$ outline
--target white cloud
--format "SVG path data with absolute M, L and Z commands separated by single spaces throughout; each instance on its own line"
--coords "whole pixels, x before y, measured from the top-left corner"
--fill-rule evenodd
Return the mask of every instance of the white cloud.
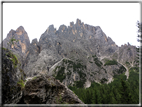
M 56 29 L 58 29 L 60 25 L 65 24 L 63 25 L 69 26 L 70 21 L 74 21 L 75 24 L 78 17 L 83 23 L 88 24 L 95 26 L 100 26 L 106 35 L 110 37 L 114 40 L 117 45 L 122 46 L 120 45 L 128 42 L 133 45 L 140 45 L 137 41 L 137 29 L 136 24 L 137 20 L 140 20 L 140 4 L 136 3 L 4 3 L 3 6 L 3 39 L 7 37 L 8 32 L 12 29 L 16 30 L 19 26 L 23 26 L 27 32 L 30 39 L 30 41 L 35 38 L 39 39 L 42 33 L 47 29 L 49 25 L 53 24 Z

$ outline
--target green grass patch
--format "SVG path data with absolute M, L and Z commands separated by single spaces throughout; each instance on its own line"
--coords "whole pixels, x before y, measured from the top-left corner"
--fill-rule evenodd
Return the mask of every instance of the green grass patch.
M 109 65 L 117 65 L 119 63 L 117 61 L 113 59 L 114 60 L 106 60 L 105 64 L 104 65 L 104 66 Z
M 38 77 L 33 77 L 32 80 L 34 80 Z
M 7 49 L 5 50 L 8 50 L 6 54 L 7 57 L 9 57 L 9 59 L 13 62 L 14 68 L 17 68 L 17 66 L 19 62 L 17 57 L 15 56 L 17 55 L 15 55 L 10 51 Z
M 12 61 L 14 65 L 14 68 L 17 68 L 18 60 L 16 56 L 17 55 L 12 54 Z
M 6 48 L 2 47 L 3 50 L 8 50 Z
M 20 86 L 22 90 L 25 86 L 24 82 L 25 83 L 21 78 L 17 83 L 19 86 L 20 84 Z
M 17 56 L 16 58 L 16 54 L 15 56 L 10 50 L 4 48 L 4 50 L 7 50 L 6 55 L 8 58 L 9 56 L 9 59 L 13 62 L 14 68 L 17 68 L 17 66 L 19 62 Z

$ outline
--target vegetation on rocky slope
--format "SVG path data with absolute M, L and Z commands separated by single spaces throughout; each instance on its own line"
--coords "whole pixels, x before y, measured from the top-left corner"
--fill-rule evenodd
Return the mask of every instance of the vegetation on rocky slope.
M 62 66 L 56 66 L 56 69 L 55 67 L 54 72 L 58 72 L 57 73 L 56 75 L 52 75 L 57 79 L 60 80 L 61 83 L 66 77 L 67 75 L 69 79 L 72 73 L 78 73 L 78 74 L 80 78 L 80 80 L 74 82 L 74 86 L 76 86 L 82 88 L 84 87 L 84 82 L 85 84 L 86 78 L 85 80 L 86 74 L 82 71 L 87 68 L 86 67 L 86 66 L 82 64 L 80 60 L 76 60 L 75 62 L 67 59 L 63 59 L 63 61 Z M 65 66 L 67 69 L 67 73 L 65 73 Z M 72 72 L 69 70 L 70 68 L 73 69 L 73 72 Z
M 109 65 L 117 65 L 117 61 L 113 59 L 114 60 L 106 60 L 105 64 L 104 65 L 104 66 Z
M 3 98 L 2 103 L 5 104 L 15 103 L 18 101 L 16 100 L 11 100 L 13 99 L 22 97 L 18 95 L 21 93 L 21 90 L 24 86 L 23 82 L 24 78 L 24 73 L 19 67 L 19 62 L 17 57 L 15 57 L 17 56 L 13 54 L 13 52 L 8 49 L 4 48 L 2 48 L 2 94 L 3 92 L 2 96 L 2 100 Z
M 126 69 L 123 65 L 121 66 L 120 67 L 120 68 L 115 70 L 114 72 L 113 70 L 114 75 L 121 74 L 126 71 Z
M 90 87 L 86 89 L 82 88 L 78 88 L 75 86 L 69 86 L 69 87 L 84 103 L 89 104 L 138 104 L 139 102 L 139 76 L 138 69 L 131 69 L 130 72 L 130 76 L 128 80 L 126 82 L 126 75 L 125 77 L 124 73 L 120 75 L 115 75 L 114 77 L 114 81 L 108 84 L 101 84 L 101 85 L 97 83 L 93 82 Z M 137 72 L 134 71 L 136 70 Z
M 95 55 L 92 56 L 94 59 L 95 64 L 99 67 L 100 67 L 104 64 L 100 61 L 99 61 L 98 57 Z
M 6 51 L 7 51 L 6 54 L 7 57 L 13 62 L 14 68 L 16 68 L 19 62 L 18 63 L 18 58 L 15 56 L 17 55 L 15 55 L 9 50 L 5 48 L 1 48 Z
M 62 82 L 66 77 L 66 74 L 64 72 L 65 67 L 59 67 L 59 70 L 56 77 L 54 77 Z
M 21 78 L 17 83 L 19 86 L 20 84 L 20 86 L 22 90 L 25 86 L 24 82 Z

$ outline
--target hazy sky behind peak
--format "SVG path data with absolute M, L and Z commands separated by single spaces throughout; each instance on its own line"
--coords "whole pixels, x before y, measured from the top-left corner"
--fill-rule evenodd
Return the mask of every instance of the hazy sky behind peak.
M 56 29 L 58 30 L 59 26 L 63 24 L 67 26 L 69 26 L 72 21 L 75 23 L 77 18 L 81 20 L 85 24 L 87 24 L 95 26 L 100 26 L 102 30 L 103 30 L 107 37 L 111 37 L 114 42 L 119 46 L 123 45 L 128 42 L 132 45 L 139 46 L 140 43 L 137 42 L 137 31 L 136 22 L 141 19 L 140 18 L 140 4 L 138 3 L 4 3 L 3 6 L 3 38 L 4 40 L 7 36 L 7 35 L 11 29 L 16 30 L 19 26 L 23 26 L 26 31 L 27 32 L 31 42 L 35 37 L 39 40 L 40 37 L 45 31 L 49 26 L 53 24 Z

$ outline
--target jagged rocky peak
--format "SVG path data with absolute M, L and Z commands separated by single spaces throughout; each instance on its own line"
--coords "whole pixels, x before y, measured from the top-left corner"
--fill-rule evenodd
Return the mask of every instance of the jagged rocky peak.
M 31 44 L 28 49 L 28 53 L 30 50 L 30 54 L 32 50 L 33 52 L 34 53 L 39 54 L 40 53 L 40 49 L 39 42 L 38 43 L 37 38 L 33 39 Z
M 85 23 L 85 28 L 90 31 L 94 34 L 95 34 L 95 31 L 99 29 L 98 28 L 102 29 L 99 27 L 97 28 L 93 26 L 86 24 Z
M 38 43 L 37 38 L 36 38 L 32 40 L 31 44 L 37 44 Z
M 25 30 L 23 26 L 21 26 L 17 28 L 16 33 L 18 35 L 22 35 L 23 32 L 24 34 Z
M 108 36 L 107 41 L 110 45 L 115 45 L 116 46 L 114 41 L 109 37 Z
M 37 40 L 37 38 L 36 38 L 34 39 L 33 39 L 31 43 L 28 47 L 27 51 L 26 52 L 26 57 L 24 63 L 24 65 L 28 66 L 27 65 L 27 64 L 29 60 L 28 58 L 31 57 L 35 57 L 35 59 L 40 52 L 40 48 L 39 43 Z
M 109 46 L 109 43 L 106 36 L 99 26 L 96 27 L 82 23 L 78 18 L 75 25 L 74 22 L 71 22 L 69 27 L 65 26 L 66 25 L 61 25 L 58 30 L 54 34 L 54 26 L 52 25 L 49 26 L 47 31 L 42 34 L 39 41 L 37 46 L 33 44 L 36 42 L 32 42 L 33 45 L 31 45 L 28 52 L 29 52 L 29 56 L 27 53 L 27 62 L 25 67 L 26 71 L 30 71 L 32 75 L 34 71 L 35 73 L 36 71 L 36 69 L 41 69 L 41 68 L 47 71 L 47 63 L 50 68 L 52 66 L 63 58 L 66 57 L 72 59 L 79 59 L 83 60 L 83 62 L 85 65 L 87 60 L 87 55 L 91 56 L 96 54 L 97 55 L 102 55 L 108 56 L 117 50 L 115 47 Z M 34 65 L 37 65 L 42 62 L 42 64 L 40 67 Z M 40 54 L 37 53 L 39 52 Z
M 40 53 L 40 49 L 39 42 L 38 43 L 37 38 L 33 39 L 31 44 L 28 50 L 29 50 L 33 49 L 36 53 Z
M 133 66 L 137 66 L 138 65 L 137 60 L 136 54 L 137 55 L 136 47 L 134 46 L 129 45 L 125 44 L 126 45 L 121 45 L 123 46 L 119 47 L 119 51 L 118 58 L 119 62 L 124 63 L 122 64 L 127 64 L 129 61 L 129 63 L 133 68 Z
M 70 22 L 70 26 L 71 28 L 74 24 L 74 22 Z
M 67 26 L 65 26 L 64 24 L 60 26 L 58 31 L 59 31 L 63 32 L 67 30 Z
M 49 34 L 55 34 L 56 30 L 54 27 L 54 25 L 50 25 L 47 29 L 46 32 Z
M 15 30 L 11 29 L 8 34 L 7 36 L 11 36 L 15 34 L 17 32 Z
M 81 25 L 81 20 L 77 19 L 76 22 L 77 25 Z
M 15 30 L 10 30 L 10 31 L 7 35 L 7 39 L 6 37 L 3 41 L 3 47 L 17 51 L 22 52 L 20 53 L 25 53 L 27 49 L 28 45 L 29 47 L 30 41 L 28 35 L 24 28 L 21 26 L 17 28 L 15 32 Z M 17 40 L 19 41 L 17 42 L 15 42 L 15 44 L 10 46 L 6 43 L 9 43 L 11 41 L 9 40 L 13 37 Z

